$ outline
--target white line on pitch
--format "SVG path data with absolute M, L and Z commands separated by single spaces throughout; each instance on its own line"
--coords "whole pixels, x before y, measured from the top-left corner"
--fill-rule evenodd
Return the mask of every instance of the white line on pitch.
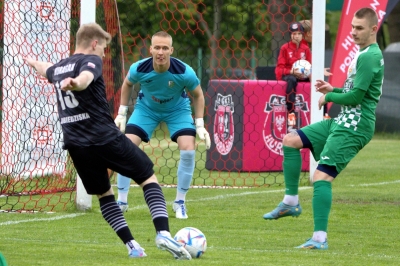
M 15 221 L 9 221 L 0 223 L 0 226 L 11 225 L 15 224 L 31 222 L 44 221 L 51 221 L 64 219 L 69 218 L 74 218 L 78 216 L 84 215 L 86 213 L 77 213 L 75 214 L 71 214 L 59 216 L 48 218 L 37 218 L 25 220 Z
M 217 196 L 192 200 L 187 200 L 188 202 L 197 201 L 208 201 L 228 198 L 248 195 L 257 194 L 270 193 L 274 193 L 283 192 L 285 189 L 281 189 L 277 190 L 252 191 L 251 191 L 234 194 L 219 195 Z M 0 226 L 10 225 L 22 223 L 42 221 L 51 221 L 69 218 L 74 218 L 86 214 L 84 213 L 77 213 L 75 214 L 71 214 L 54 217 L 48 218 L 38 218 L 26 220 L 14 221 L 9 221 L 1 223 L 0 222 Z M 396 181 L 389 182 L 371 183 L 367 184 L 349 185 L 350 187 L 359 186 L 374 186 L 385 185 L 389 184 L 400 183 L 400 180 L 394 180 Z M 140 205 L 130 208 L 132 209 L 145 209 L 149 207 L 146 205 Z M 300 187 L 299 190 L 305 190 L 310 189 L 313 187 Z M 169 202 L 170 205 L 173 202 Z
M 284 192 L 284 189 L 279 189 L 281 190 L 271 190 L 257 191 L 253 191 L 245 192 L 234 194 L 228 194 L 215 196 L 206 198 L 202 198 L 193 200 L 187 200 L 187 202 L 192 202 L 207 201 L 211 201 L 220 199 L 224 199 L 234 197 L 238 197 L 248 195 L 256 194 L 273 193 L 280 193 Z M 130 209 L 145 209 L 149 207 L 146 205 L 139 205 L 131 208 L 130 206 Z M 311 189 L 311 187 L 300 187 L 299 190 L 304 190 Z M 171 204 L 174 202 L 167 202 L 167 204 Z
M 192 200 L 187 200 L 188 202 L 203 201 L 209 201 L 228 198 L 242 196 L 254 194 L 273 193 L 284 192 L 284 189 L 281 189 L 277 190 L 273 190 L 255 191 L 251 191 L 234 194 L 219 195 L 217 196 Z M 396 183 L 400 183 L 400 180 L 394 180 L 396 181 L 388 182 L 372 183 L 368 184 L 352 185 L 348 185 L 352 187 L 355 186 L 365 186 L 384 185 Z M 149 207 L 146 205 L 139 205 L 134 207 L 130 207 L 130 209 L 145 209 Z M 299 190 L 305 190 L 313 188 L 314 187 L 299 187 Z M 167 202 L 167 204 L 172 204 L 172 202 Z
M 371 186 L 386 185 L 391 184 L 400 183 L 400 180 L 394 180 L 396 181 L 386 182 L 373 183 L 365 184 L 350 185 L 348 185 L 352 187 L 359 186 Z

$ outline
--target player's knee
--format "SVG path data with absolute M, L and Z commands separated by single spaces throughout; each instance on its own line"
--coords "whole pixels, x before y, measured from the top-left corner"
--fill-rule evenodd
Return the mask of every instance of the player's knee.
M 156 176 L 155 175 L 154 173 L 152 176 L 151 176 L 142 183 L 141 182 L 140 186 L 143 187 L 148 184 L 151 183 L 157 183 L 158 185 L 158 180 Z
M 298 148 L 298 149 L 302 148 L 303 143 L 302 142 L 297 132 L 291 132 L 287 134 L 284 137 L 282 142 L 284 146 L 290 147 L 293 148 Z

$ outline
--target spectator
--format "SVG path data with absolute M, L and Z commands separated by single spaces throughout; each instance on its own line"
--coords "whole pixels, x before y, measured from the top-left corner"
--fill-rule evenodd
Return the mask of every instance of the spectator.
M 302 73 L 297 68 L 292 70 L 292 66 L 297 60 L 304 59 L 311 62 L 311 53 L 310 49 L 306 43 L 302 42 L 303 39 L 304 29 L 300 22 L 295 22 L 290 25 L 289 30 L 291 33 L 291 41 L 282 45 L 279 53 L 277 67 L 276 65 L 275 72 L 277 80 L 283 80 L 287 82 L 286 93 L 286 102 L 287 110 L 289 114 L 294 112 L 294 106 L 296 95 L 296 88 L 298 80 L 301 76 Z

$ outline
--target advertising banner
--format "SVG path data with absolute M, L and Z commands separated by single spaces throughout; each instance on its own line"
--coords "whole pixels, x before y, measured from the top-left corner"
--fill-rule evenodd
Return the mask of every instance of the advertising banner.
M 334 87 L 342 87 L 347 77 L 347 69 L 359 48 L 353 41 L 351 32 L 352 30 L 352 20 L 355 13 L 358 9 L 365 7 L 369 7 L 374 9 L 378 16 L 379 26 L 380 26 L 386 13 L 387 0 L 365 0 L 361 1 L 351 0 L 345 0 L 343 4 L 343 8 L 340 21 L 338 32 L 336 39 L 333 56 L 332 57 L 331 71 L 334 75 L 330 76 L 329 81 Z

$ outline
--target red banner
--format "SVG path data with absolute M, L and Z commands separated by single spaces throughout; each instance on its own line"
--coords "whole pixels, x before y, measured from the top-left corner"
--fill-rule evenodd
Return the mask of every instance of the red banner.
M 243 134 L 243 152 L 242 156 L 243 162 L 243 171 L 282 171 L 283 152 L 282 143 L 283 138 L 288 132 L 288 116 L 285 102 L 286 96 L 286 81 L 274 81 L 249 80 L 244 83 L 244 108 L 243 123 L 244 127 Z M 297 86 L 295 109 L 294 125 L 292 129 L 296 130 L 309 124 L 310 118 L 309 102 L 310 100 L 310 82 L 299 82 Z M 301 152 L 303 160 L 302 163 L 302 171 L 309 171 L 309 150 L 304 148 Z
M 337 36 L 332 60 L 331 69 L 333 74 L 328 81 L 335 87 L 342 87 L 347 76 L 347 69 L 359 48 L 355 45 L 351 34 L 352 28 L 351 23 L 355 12 L 359 9 L 365 7 L 369 7 L 375 10 L 378 16 L 379 26 L 380 26 L 386 13 L 387 0 L 365 0 L 361 1 L 357 0 L 345 0 L 343 4 L 343 9 Z

